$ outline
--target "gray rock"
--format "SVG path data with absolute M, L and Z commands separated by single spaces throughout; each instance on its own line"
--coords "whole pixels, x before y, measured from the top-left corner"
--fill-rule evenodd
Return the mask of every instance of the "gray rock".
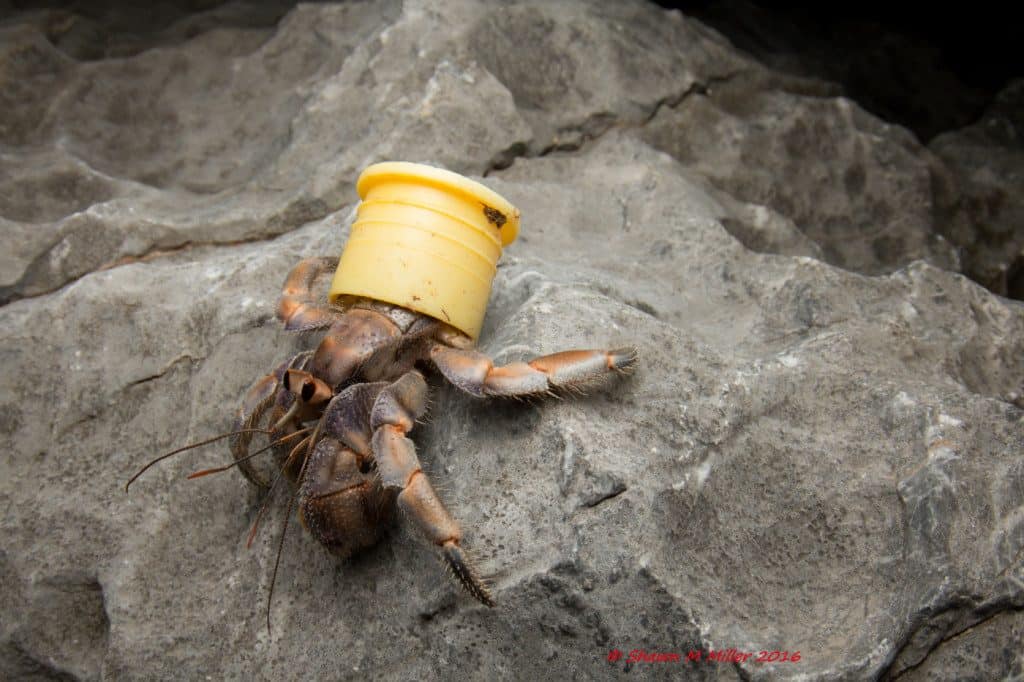
M 964 253 L 964 273 L 997 293 L 1019 299 L 1024 297 L 1024 162 L 1024 80 L 1016 80 L 1003 90 L 981 120 L 966 128 L 940 135 L 929 146 L 946 164 L 949 172 L 941 177 L 944 182 L 937 184 L 945 215 L 939 227 Z
M 2 210 L 12 245 L 0 260 L 9 303 L 0 308 L 0 426 L 9 448 L 0 465 L 0 676 L 7 678 L 162 678 L 603 679 L 632 673 L 658 678 L 762 679 L 941 678 L 960 671 L 988 678 L 1021 675 L 1019 610 L 1024 606 L 1024 308 L 943 267 L 945 251 L 918 207 L 934 156 L 844 100 L 806 101 L 788 84 L 766 93 L 772 78 L 694 22 L 639 3 L 506 5 L 452 0 L 440 3 L 302 5 L 273 29 L 228 26 L 178 40 L 173 25 L 135 56 L 78 63 L 50 45 L 35 19 L 9 23 L 2 68 L 48 73 L 3 122 Z M 286 335 L 272 316 L 282 280 L 303 256 L 340 253 L 354 214 L 352 182 L 363 166 L 383 158 L 429 160 L 478 176 L 521 208 L 524 228 L 499 267 L 480 347 L 503 363 L 568 347 L 640 346 L 637 373 L 581 399 L 530 404 L 478 402 L 438 383 L 429 420 L 415 431 L 422 461 L 466 531 L 466 543 L 493 582 L 498 608 L 484 609 L 462 594 L 405 524 L 365 554 L 341 564 L 292 524 L 282 559 L 268 636 L 264 608 L 285 500 L 280 498 L 251 552 L 244 545 L 261 497 L 234 473 L 185 482 L 187 472 L 229 459 L 222 445 L 170 459 L 123 492 L 126 477 L 156 454 L 223 431 L 248 384 L 313 339 Z M 760 129 L 771 116 L 784 116 L 820 145 L 834 144 L 830 178 L 867 163 L 863 191 L 892 212 L 879 217 L 862 195 L 830 186 L 817 208 L 808 198 L 814 176 Z M 688 156 L 698 112 L 747 132 L 754 148 L 792 165 L 732 163 L 742 144 Z M 530 46 L 497 40 L 508 26 L 535 38 L 537 52 L 566 70 L 521 69 L 512 56 Z M 112 122 L 98 87 L 120 95 L 140 116 Z M 688 651 L 754 652 L 746 662 L 684 662 Z M 893 258 L 871 260 L 864 236 L 899 238 Z M 628 96 L 630 72 L 646 60 L 658 83 Z M 632 650 L 682 654 L 677 663 L 629 663 Z M 801 652 L 799 662 L 755 663 L 761 651 Z M 844 246 L 817 218 L 846 215 Z M 802 212 L 787 213 L 771 200 L 772 181 Z M 563 44 L 576 25 L 595 58 Z M 750 108 L 726 110 L 715 89 Z
M 827 262 L 865 274 L 884 274 L 920 258 L 949 269 L 957 266 L 954 250 L 935 232 L 932 175 L 935 162 L 907 130 L 877 120 L 846 99 L 779 91 L 777 82 L 767 81 L 770 89 L 742 80 L 722 83 L 703 95 L 688 98 L 677 106 L 663 109 L 640 133 L 645 141 L 669 153 L 720 189 L 739 199 L 769 208 L 794 223 L 805 236 L 819 246 Z M 777 252 L 745 237 L 749 230 L 740 228 L 735 235 L 751 248 Z
M 470 27 L 467 38 L 470 54 L 509 89 L 519 110 L 533 128 L 534 135 L 529 148 L 534 152 L 578 147 L 580 143 L 611 128 L 644 123 L 660 106 L 677 102 L 701 85 L 753 66 L 718 35 L 695 22 L 685 20 L 678 11 L 659 12 L 642 3 L 600 2 L 585 7 L 571 1 L 533 2 L 510 5 L 499 4 Z
M 1007 679 L 1022 672 L 1019 660 L 1015 660 L 1015 651 L 1006 644 L 1024 641 L 1024 615 L 1019 612 L 999 612 L 946 641 L 915 668 L 906 673 L 905 679 L 913 681 L 920 680 L 946 680 L 967 679 L 978 675 L 978 671 L 1005 671 Z
M 28 243 L 0 260 L 0 298 L 7 300 L 49 292 L 91 271 L 192 244 L 227 244 L 265 240 L 333 212 L 353 201 L 352 185 L 361 168 L 387 157 L 437 161 L 456 171 L 483 172 L 493 157 L 530 135 L 506 88 L 441 37 L 441 28 L 455 20 L 469 22 L 456 4 L 429 13 L 410 4 L 404 11 L 394 3 L 296 7 L 276 29 L 209 30 L 177 45 L 144 51 L 131 58 L 76 63 L 46 40 L 43 28 L 28 20 L 1 27 L 6 88 L 0 102 L 11 114 L 0 121 L 0 143 L 15 149 L 0 165 L 4 227 L 33 234 Z M 59 197 L 40 205 L 39 195 Z

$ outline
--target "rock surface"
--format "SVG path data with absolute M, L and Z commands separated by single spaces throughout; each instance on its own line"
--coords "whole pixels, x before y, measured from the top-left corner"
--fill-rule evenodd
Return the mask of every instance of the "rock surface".
M 939 208 L 959 205 L 967 219 L 984 158 L 949 150 L 978 139 L 970 129 L 925 148 L 819 82 L 769 73 L 696 21 L 641 3 L 443 1 L 299 6 L 275 22 L 238 22 L 231 6 L 169 22 L 145 48 L 102 25 L 44 12 L 19 15 L 0 27 L 0 214 L 10 247 L 0 258 L 1 428 L 10 446 L 0 465 L 0 677 L 45 679 L 158 678 L 602 679 L 622 675 L 736 679 L 997 678 L 1024 674 L 1019 648 L 1024 591 L 1024 307 L 958 275 L 958 252 L 940 236 Z M 155 454 L 223 430 L 248 383 L 310 340 L 286 335 L 272 317 L 282 280 L 300 257 L 339 253 L 352 220 L 357 172 L 382 158 L 427 161 L 478 176 L 521 208 L 524 228 L 500 266 L 480 346 L 503 362 L 566 348 L 638 344 L 642 360 L 635 375 L 582 399 L 531 405 L 475 402 L 449 387 L 436 387 L 430 421 L 416 430 L 421 457 L 466 531 L 466 541 L 494 585 L 499 608 L 488 610 L 465 598 L 405 526 L 355 560 L 340 564 L 293 526 L 283 556 L 268 635 L 262 615 L 279 531 L 269 522 L 251 552 L 243 542 L 261 498 L 234 473 L 186 484 L 183 474 L 228 457 L 218 446 L 170 460 L 123 493 L 126 477 Z M 755 653 L 746 663 L 628 663 L 631 649 L 670 653 L 729 649 Z M 1020 179 L 1020 150 L 988 137 L 1003 174 Z M 801 652 L 798 662 L 755 663 L 761 650 Z
M 980 121 L 964 129 L 946 133 L 933 140 L 929 146 L 946 164 L 948 172 L 941 176 L 945 182 L 939 185 L 939 202 L 946 212 L 939 227 L 951 242 L 960 246 L 964 254 L 964 273 L 997 293 L 1024 301 L 1024 112 L 1024 80 L 1016 80 L 1000 93 Z

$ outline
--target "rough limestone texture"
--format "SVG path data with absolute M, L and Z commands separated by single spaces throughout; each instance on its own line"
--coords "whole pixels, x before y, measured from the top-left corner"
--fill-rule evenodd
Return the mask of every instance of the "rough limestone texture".
M 941 175 L 940 202 L 946 212 L 941 228 L 951 241 L 964 249 L 964 273 L 996 292 L 1024 301 L 1024 80 L 1015 80 L 1000 93 L 980 121 L 964 129 L 942 134 L 930 143 L 929 148 L 947 163 L 948 172 Z
M 935 232 L 931 158 L 908 131 L 876 119 L 849 100 L 756 87 L 747 82 L 727 82 L 714 89 L 710 97 L 693 98 L 660 112 L 644 129 L 640 137 L 674 157 L 732 197 L 767 208 L 791 221 L 821 248 L 824 261 L 868 275 L 889 272 L 915 259 L 924 259 L 947 268 L 957 265 L 956 252 Z M 734 230 L 737 237 L 753 250 L 765 250 L 756 241 L 757 230 L 744 225 Z M 703 135 L 686 134 L 699 129 Z M 727 230 L 736 222 L 726 222 Z
M 963 246 L 940 238 L 933 208 L 976 195 L 929 177 L 983 174 L 985 161 L 950 166 L 957 140 L 928 149 L 815 82 L 772 74 L 695 21 L 644 3 L 446 1 L 297 6 L 279 20 L 245 23 L 223 8 L 128 37 L 70 14 L 22 13 L 0 24 L 0 206 L 7 246 L 0 258 L 5 305 L 0 310 L 0 428 L 8 444 L 0 465 L 0 677 L 7 679 L 633 679 L 994 679 L 1024 675 L 1021 644 L 1024 595 L 1024 307 L 958 274 Z M 282 556 L 268 634 L 264 612 L 286 498 L 280 495 L 252 550 L 244 542 L 262 497 L 234 472 L 186 483 L 184 474 L 229 460 L 222 443 L 169 460 L 124 492 L 126 478 L 154 455 L 223 431 L 248 384 L 314 339 L 286 335 L 272 317 L 281 282 L 301 257 L 340 253 L 354 214 L 354 180 L 365 165 L 381 159 L 428 161 L 479 177 L 522 209 L 523 231 L 500 265 L 480 347 L 502 363 L 571 347 L 639 346 L 637 372 L 583 398 L 530 404 L 476 401 L 437 383 L 428 420 L 414 431 L 423 464 L 464 527 L 466 544 L 493 585 L 498 608 L 477 605 L 448 579 L 428 545 L 401 523 L 378 547 L 340 563 L 293 525 Z M 687 652 L 730 649 L 753 654 L 745 661 L 685 662 Z M 681 655 L 680 662 L 629 662 L 633 650 Z M 757 663 L 760 651 L 799 652 L 799 661 Z M 1019 148 L 997 156 L 1020 179 Z

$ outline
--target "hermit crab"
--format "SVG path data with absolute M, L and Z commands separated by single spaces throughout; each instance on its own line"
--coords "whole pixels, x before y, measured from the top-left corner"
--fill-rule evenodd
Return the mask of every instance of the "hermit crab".
M 477 601 L 492 607 L 496 602 L 463 549 L 461 528 L 442 503 L 422 469 L 410 433 L 427 408 L 427 375 L 436 373 L 473 397 L 529 397 L 584 388 L 630 369 L 638 359 L 636 349 L 571 350 L 499 366 L 474 347 L 490 285 L 458 271 L 470 256 L 448 252 L 454 239 L 493 246 L 490 278 L 502 245 L 512 242 L 518 229 L 518 210 L 487 188 L 449 172 L 414 164 L 390 163 L 369 167 L 357 185 L 363 201 L 342 259 L 312 258 L 299 262 L 287 276 L 276 312 L 287 331 L 324 333 L 315 348 L 293 356 L 253 385 L 240 404 L 230 436 L 231 465 L 196 472 L 189 478 L 237 467 L 257 486 L 272 489 L 283 476 L 294 484 L 289 517 L 296 502 L 303 526 L 332 553 L 344 558 L 378 543 L 399 508 L 438 552 L 454 577 Z M 250 447 L 257 432 L 268 435 L 277 460 L 277 476 L 269 481 L 252 465 Z M 337 269 L 327 301 L 316 296 L 320 284 Z M 152 460 L 128 482 L 157 462 L 184 449 Z M 250 532 L 251 543 L 265 504 Z M 446 226 L 437 212 L 456 222 Z M 412 269 L 408 286 L 399 282 Z

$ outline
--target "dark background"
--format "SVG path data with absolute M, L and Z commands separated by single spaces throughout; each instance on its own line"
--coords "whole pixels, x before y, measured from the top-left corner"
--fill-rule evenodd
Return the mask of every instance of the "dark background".
M 759 2 L 752 0 L 710 0 L 681 2 L 658 2 L 663 7 L 677 8 L 726 35 L 734 44 L 774 67 L 841 83 L 846 95 L 880 117 L 911 129 L 924 144 L 943 131 L 960 128 L 976 120 L 995 96 L 1012 78 L 1024 76 L 1020 19 L 1009 9 L 1011 4 L 870 2 L 801 4 L 789 2 Z

